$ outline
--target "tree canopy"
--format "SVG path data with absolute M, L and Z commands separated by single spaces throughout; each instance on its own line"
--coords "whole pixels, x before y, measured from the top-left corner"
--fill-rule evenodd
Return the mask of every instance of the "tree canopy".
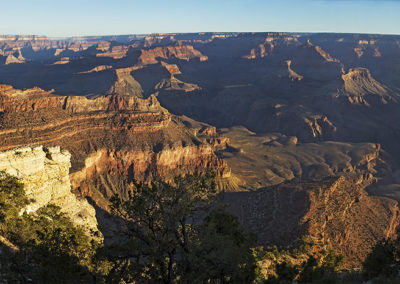
M 0 172 L 0 279 L 9 283 L 209 283 L 311 283 L 361 283 L 361 273 L 345 272 L 337 273 L 343 258 L 323 245 L 305 236 L 300 247 L 281 249 L 274 247 L 256 247 L 256 237 L 242 230 L 237 217 L 227 212 L 215 188 L 214 174 L 192 175 L 176 178 L 172 184 L 160 181 L 149 184 L 136 183 L 125 199 L 117 194 L 110 199 L 111 211 L 124 225 L 112 244 L 105 245 L 88 236 L 81 227 L 75 226 L 70 218 L 61 212 L 59 207 L 50 204 L 29 215 L 23 210 L 31 201 L 26 196 L 22 185 L 18 179 Z M 364 278 L 387 281 L 396 280 L 399 272 L 400 240 L 381 241 L 369 255 L 363 266 Z
M 76 227 L 66 215 L 60 212 L 60 208 L 51 204 L 38 210 L 33 214 L 25 214 L 23 208 L 31 202 L 26 196 L 21 181 L 0 171 L 0 279 L 13 283 L 89 283 L 93 277 L 91 260 L 95 252 L 96 245 L 84 232 L 82 228 Z
M 118 260 L 114 269 L 116 277 L 124 275 L 126 283 L 135 279 L 138 283 L 148 282 L 174 283 L 191 281 L 197 283 L 209 282 L 216 283 L 249 283 L 255 278 L 256 262 L 251 249 L 255 241 L 253 236 L 243 232 L 236 217 L 228 213 L 223 207 L 213 204 L 217 196 L 213 174 L 202 175 L 194 175 L 175 179 L 174 183 L 156 182 L 149 185 L 138 183 L 130 194 L 128 199 L 124 200 L 117 195 L 112 198 L 112 212 L 126 221 L 126 235 L 127 239 L 121 252 L 114 257 Z

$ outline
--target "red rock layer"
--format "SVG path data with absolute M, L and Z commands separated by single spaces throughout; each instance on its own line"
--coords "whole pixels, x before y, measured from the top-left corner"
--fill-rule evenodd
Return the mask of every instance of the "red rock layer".
M 157 178 L 171 179 L 172 176 L 210 169 L 215 171 L 221 176 L 229 176 L 230 171 L 225 162 L 217 158 L 214 152 L 214 146 L 197 138 L 191 130 L 160 106 L 154 95 L 145 100 L 134 96 L 125 96 L 116 94 L 89 99 L 85 97 L 71 96 L 57 96 L 37 88 L 22 91 L 3 84 L 0 88 L 0 151 L 26 145 L 58 145 L 71 152 L 72 171 L 71 180 L 74 189 L 85 195 L 91 195 L 106 208 L 111 192 L 122 192 L 133 179 L 146 180 Z
M 180 46 L 173 46 L 157 47 L 152 49 L 146 50 L 141 50 L 141 54 L 139 58 L 139 64 L 144 65 L 149 64 L 153 64 L 158 63 L 157 58 L 169 59 L 174 58 L 190 61 L 188 60 L 195 58 L 199 58 L 200 61 L 204 61 L 208 60 L 208 57 L 204 55 L 199 51 L 195 49 L 190 45 L 182 45 Z

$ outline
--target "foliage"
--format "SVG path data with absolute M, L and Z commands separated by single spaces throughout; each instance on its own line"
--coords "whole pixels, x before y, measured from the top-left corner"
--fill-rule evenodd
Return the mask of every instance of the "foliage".
M 34 218 L 29 218 L 30 228 L 34 228 L 36 233 L 35 238 L 30 239 L 24 247 L 23 256 L 28 256 L 29 262 L 23 266 L 28 268 L 28 272 L 39 282 L 51 283 L 62 281 L 66 283 L 76 282 L 79 278 L 79 282 L 89 282 L 92 276 L 89 272 L 91 265 L 91 259 L 95 253 L 96 245 L 84 232 L 81 228 L 74 226 L 69 218 L 59 211 L 58 207 L 51 205 L 41 209 Z
M 24 207 L 30 203 L 25 194 L 22 184 L 14 177 L 0 173 L 0 208 L 1 216 L 0 235 L 2 239 L 2 249 L 0 255 L 0 277 L 9 282 L 25 283 L 29 282 L 40 283 L 71 283 L 88 282 L 92 277 L 90 270 L 92 265 L 91 261 L 97 245 L 83 232 L 82 228 L 75 227 L 69 218 L 64 214 L 60 212 L 58 206 L 50 205 L 40 209 L 34 214 L 21 214 Z
M 364 262 L 363 267 L 364 277 L 366 280 L 371 279 L 378 277 L 393 278 L 398 277 L 400 272 L 400 238 L 398 238 L 393 240 L 389 239 L 381 241 L 375 246 Z
M 343 261 L 343 256 L 337 254 L 331 250 L 321 248 L 318 244 L 314 244 L 309 241 L 308 238 L 303 238 L 303 243 L 297 248 L 279 250 L 276 246 L 268 248 L 258 248 L 257 254 L 257 258 L 259 262 L 264 264 L 264 274 L 266 277 L 266 283 L 292 283 L 294 280 L 298 283 L 335 283 L 337 277 L 336 273 Z
M 343 259 L 332 251 L 320 248 L 305 237 L 298 248 L 286 249 L 255 247 L 255 235 L 243 233 L 238 218 L 228 213 L 224 207 L 215 202 L 218 198 L 212 174 L 181 177 L 175 179 L 174 183 L 154 182 L 149 185 L 138 183 L 125 200 L 116 195 L 111 199 L 112 213 L 121 218 L 126 226 L 117 242 L 110 246 L 101 246 L 93 241 L 80 227 L 76 227 L 66 215 L 60 212 L 60 208 L 52 205 L 42 208 L 33 214 L 22 213 L 30 201 L 26 197 L 21 183 L 16 179 L 0 172 L 0 233 L 2 248 L 0 255 L 0 276 L 8 282 L 61 283 L 87 283 L 91 282 L 126 283 L 290 283 L 336 283 L 337 276 L 336 272 Z M 364 267 L 370 276 L 383 275 L 393 275 L 391 269 L 398 268 L 392 264 L 397 261 L 398 251 L 398 243 L 388 241 L 376 247 L 376 252 L 368 258 Z M 385 268 L 379 270 L 377 263 Z
M 25 226 L 20 214 L 23 207 L 30 203 L 25 194 L 24 188 L 22 183 L 15 177 L 8 175 L 3 171 L 0 171 L 0 235 L 8 239 L 13 239 L 17 240 L 20 236 L 13 233 L 16 231 L 14 230 Z
M 127 231 L 126 235 L 127 240 L 115 256 L 114 266 L 107 280 L 111 282 L 115 280 L 129 282 L 135 280 L 139 283 L 175 283 L 192 281 L 202 283 L 249 283 L 254 279 L 256 264 L 250 247 L 254 244 L 254 238 L 241 230 L 237 218 L 226 212 L 224 208 L 210 206 L 217 196 L 215 188 L 214 176 L 209 173 L 203 176 L 195 175 L 175 179 L 173 184 L 158 182 L 148 185 L 136 184 L 136 189 L 130 193 L 128 200 L 123 200 L 117 195 L 111 199 L 113 213 L 126 220 Z M 119 250 L 114 247 L 114 252 Z
M 204 282 L 204 280 L 213 279 L 220 283 L 227 283 L 231 282 L 240 283 L 250 283 L 254 280 L 257 267 L 254 255 L 250 249 L 254 245 L 256 238 L 254 235 L 244 234 L 241 228 L 237 217 L 230 214 L 222 207 L 217 207 L 205 218 L 203 223 L 198 228 L 198 235 L 197 237 L 198 245 L 193 248 L 192 265 L 192 270 L 186 278 L 187 281 L 198 279 L 198 282 Z

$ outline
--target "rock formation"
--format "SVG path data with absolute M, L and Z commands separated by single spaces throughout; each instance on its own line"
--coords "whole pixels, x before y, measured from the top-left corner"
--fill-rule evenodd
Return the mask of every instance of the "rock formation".
M 243 56 L 243 58 L 250 59 L 263 58 L 268 55 L 268 54 L 264 45 L 262 44 L 261 44 L 257 47 L 259 48 L 255 48 L 251 49 L 250 54 L 248 55 Z M 270 53 L 273 49 L 273 45 L 272 44 L 268 47 L 270 47 Z
M 199 51 L 192 46 L 188 45 L 184 45 L 182 46 L 177 46 L 157 47 L 152 49 L 146 50 L 141 50 L 141 54 L 139 57 L 139 64 L 145 65 L 158 63 L 157 58 L 168 59 L 175 59 L 173 58 L 189 61 L 190 59 L 197 58 L 201 61 L 205 61 L 209 58 L 204 55 Z
M 131 74 L 132 70 L 136 70 L 139 68 L 133 67 L 128 67 L 126 68 L 120 68 L 115 70 L 115 72 L 117 79 L 116 81 L 110 89 L 109 92 L 111 94 L 117 93 L 121 94 L 130 95 L 138 97 L 143 97 L 143 91 L 142 87 L 139 82 L 137 82 Z
M 242 224 L 249 230 L 257 233 L 259 243 L 265 245 L 291 245 L 295 246 L 300 243 L 300 237 L 308 235 L 325 244 L 336 252 L 345 256 L 345 267 L 360 267 L 363 261 L 376 243 L 384 238 L 396 237 L 399 226 L 399 209 L 396 201 L 384 198 L 370 196 L 363 190 L 363 186 L 354 182 L 349 178 L 341 177 L 339 178 L 328 178 L 312 182 L 296 184 L 292 183 L 283 184 L 276 187 L 249 193 L 228 193 L 226 202 L 230 203 L 229 210 L 238 214 Z
M 98 230 L 95 209 L 84 199 L 76 197 L 71 191 L 71 186 L 69 177 L 70 161 L 70 154 L 64 150 L 60 150 L 60 147 L 27 146 L 18 148 L 0 152 L 0 170 L 17 177 L 23 182 L 27 197 L 34 200 L 25 210 L 29 213 L 33 212 L 49 204 L 53 204 L 59 206 L 63 212 L 69 216 L 74 223 L 82 227 L 89 232 Z
M 387 158 L 380 145 L 371 143 L 355 143 L 333 142 L 304 143 L 295 136 L 290 137 L 279 133 L 260 135 L 241 127 L 236 127 L 229 129 L 221 129 L 221 134 L 229 139 L 226 147 L 221 149 L 217 152 L 218 156 L 225 160 L 231 169 L 233 174 L 240 182 L 236 184 L 231 184 L 228 190 L 241 191 L 247 188 L 259 189 L 291 181 L 296 182 L 318 179 L 330 176 L 338 176 L 351 174 L 363 180 L 370 182 L 377 182 L 387 176 L 391 171 Z
M 115 46 L 111 47 L 111 50 L 103 52 L 104 53 L 97 53 L 96 56 L 99 57 L 109 57 L 115 59 L 120 59 L 126 57 L 128 50 L 129 52 L 130 46 L 120 45 L 119 46 Z M 103 43 L 103 48 L 99 50 L 105 49 L 104 48 L 104 44 Z M 97 49 L 99 49 L 98 47 Z
M 291 65 L 292 61 L 291 60 L 287 60 L 286 62 L 287 66 L 287 70 L 289 74 L 288 73 L 289 78 L 293 81 L 301 81 L 304 77 L 298 74 L 293 70 L 291 69 Z
M 180 70 L 179 71 L 179 67 L 175 64 L 171 64 L 165 63 L 163 60 L 161 63 L 167 70 L 171 75 L 177 75 L 182 74 Z
M 98 66 L 97 66 L 87 71 L 83 71 L 76 74 L 89 74 L 89 73 L 105 71 L 106 70 L 114 68 L 110 65 L 100 65 Z
M 214 146 L 199 138 L 178 119 L 160 106 L 154 95 L 146 99 L 141 99 L 136 96 L 114 95 L 102 96 L 95 98 L 57 96 L 36 88 L 22 91 L 14 89 L 10 86 L 1 86 L 0 91 L 0 110 L 1 116 L 0 149 L 5 150 L 26 145 L 59 145 L 63 148 L 69 150 L 72 155 L 72 167 L 71 180 L 74 190 L 91 197 L 103 207 L 108 206 L 108 198 L 115 192 L 124 192 L 133 179 L 148 180 L 161 177 L 168 180 L 174 176 L 209 169 L 215 170 L 222 177 L 228 177 L 230 172 L 225 162 L 216 157 L 214 153 Z
M 381 103 L 386 104 L 388 100 L 397 100 L 388 94 L 390 92 L 387 87 L 376 81 L 372 76 L 369 70 L 364 68 L 353 68 L 355 69 L 350 69 L 347 73 L 342 75 L 342 79 L 344 82 L 344 86 L 343 91 L 348 97 L 350 102 L 356 104 L 364 104 L 368 106 L 371 104 L 367 101 L 372 99 L 372 103 L 380 102 Z
M 202 89 L 198 85 L 194 84 L 188 83 L 183 82 L 176 78 L 175 76 L 171 75 L 171 77 L 167 79 L 164 79 L 155 86 L 156 91 L 157 90 L 162 89 L 168 91 L 177 91 L 190 92 Z
M 7 56 L 6 59 L 5 63 L 6 65 L 15 63 L 19 64 L 17 63 L 24 63 L 25 61 L 25 59 L 21 56 L 15 57 L 15 55 L 11 54 Z

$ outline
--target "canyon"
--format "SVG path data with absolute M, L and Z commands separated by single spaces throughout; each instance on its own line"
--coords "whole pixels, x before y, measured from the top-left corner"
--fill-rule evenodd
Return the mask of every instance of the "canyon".
M 71 154 L 70 180 L 72 191 L 80 198 L 86 198 L 102 210 L 108 210 L 109 199 L 115 192 L 125 197 L 135 181 L 170 180 L 177 176 L 210 170 L 216 172 L 218 189 L 226 192 L 226 200 L 232 213 L 238 215 L 244 228 L 258 234 L 260 244 L 294 245 L 305 233 L 330 244 L 335 251 L 342 253 L 348 258 L 347 267 L 358 267 L 376 242 L 383 237 L 397 237 L 399 222 L 397 202 L 400 198 L 400 147 L 399 107 L 400 93 L 400 37 L 385 35 L 281 33 L 194 33 L 177 34 L 132 35 L 54 39 L 43 36 L 0 36 L 0 151 L 7 151 L 28 145 L 45 149 L 57 146 Z
M 116 94 L 89 98 L 78 96 L 58 96 L 37 88 L 25 90 L 17 90 L 9 86 L 1 86 L 0 91 L 1 128 L 0 133 L 2 143 L 1 150 L 8 150 L 28 144 L 49 146 L 57 145 L 70 152 L 72 165 L 70 176 L 73 190 L 84 196 L 92 197 L 101 207 L 107 207 L 108 199 L 117 192 L 126 191 L 129 184 L 135 180 L 151 180 L 161 176 L 167 180 L 178 174 L 186 174 L 209 169 L 215 170 L 221 178 L 229 177 L 230 170 L 224 161 L 218 158 L 213 151 L 215 145 L 206 142 L 205 138 L 197 137 L 195 128 L 191 129 L 185 126 L 182 120 L 172 115 L 165 109 L 161 107 L 154 96 L 144 99 L 133 96 Z

